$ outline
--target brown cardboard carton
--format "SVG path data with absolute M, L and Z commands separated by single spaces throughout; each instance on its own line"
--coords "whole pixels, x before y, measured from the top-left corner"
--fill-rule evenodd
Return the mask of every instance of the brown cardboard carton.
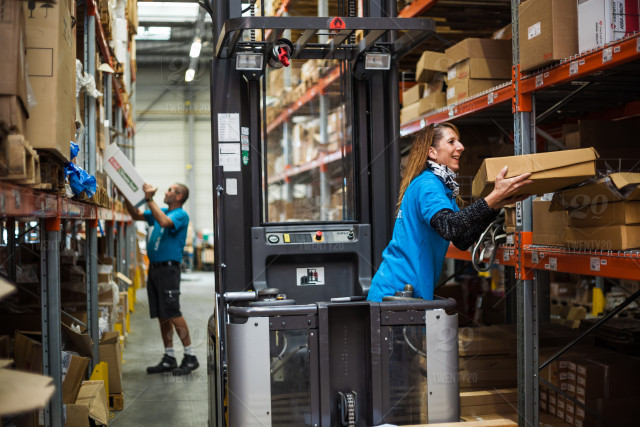
M 90 427 L 89 418 L 89 409 L 88 405 L 76 404 L 67 404 L 65 407 L 65 427 Z
M 464 79 L 460 80 L 456 79 L 456 83 L 447 87 L 447 104 L 452 104 L 474 95 L 505 83 L 504 80 L 469 79 Z
M 608 176 L 595 180 L 591 180 L 578 187 L 556 193 L 553 199 L 552 209 L 575 209 L 592 205 L 599 205 L 616 202 L 625 201 L 640 201 L 640 173 L 613 173 Z
M 41 332 L 23 331 L 16 331 L 14 338 L 14 359 L 16 368 L 19 369 L 34 372 L 42 372 L 42 347 L 40 342 L 41 336 Z
M 405 123 L 418 117 L 419 117 L 419 102 L 403 107 L 400 111 L 400 123 Z
M 613 225 L 615 226 L 574 228 L 570 227 L 566 228 L 563 237 L 566 246 L 578 250 L 600 250 L 604 251 L 619 250 L 624 250 L 640 248 L 640 225 Z
M 0 61 L 0 95 L 15 95 L 20 99 L 23 108 L 26 108 L 27 101 L 26 78 L 26 67 L 25 50 L 26 46 L 25 37 L 25 21 L 21 2 L 17 2 L 13 0 L 0 0 L 0 40 L 2 40 L 2 61 Z
M 64 404 L 70 404 L 75 402 L 82 383 L 86 376 L 90 358 L 76 356 L 64 351 L 62 354 L 62 371 L 64 376 L 62 386 L 62 399 Z
M 598 156 L 597 152 L 591 148 L 576 150 L 571 150 L 505 157 L 489 158 L 484 160 L 473 181 L 472 192 L 474 198 L 484 197 L 492 191 L 495 182 L 495 178 L 505 165 L 508 166 L 507 178 L 530 172 L 533 183 L 523 188 L 515 194 L 542 194 L 556 191 L 595 176 L 595 161 Z
M 68 160 L 70 156 L 69 142 L 75 140 L 75 82 L 76 78 L 75 63 L 75 38 L 70 9 L 75 3 L 62 1 L 42 7 L 42 3 L 36 2 L 36 9 L 30 11 L 26 2 L 22 2 L 26 19 L 27 62 L 29 79 L 37 104 L 31 109 L 27 126 L 26 138 L 33 148 L 50 150 L 61 158 Z
M 578 228 L 600 226 L 640 224 L 640 201 L 632 201 L 630 202 L 616 202 L 591 205 L 569 211 L 569 226 Z
M 0 121 L 5 121 L 10 127 L 14 125 L 19 133 L 24 133 L 26 129 L 27 114 L 23 104 L 18 96 L 14 95 L 0 95 Z
M 511 72 L 512 62 L 511 58 L 469 58 L 454 65 L 448 69 L 447 75 L 447 79 L 449 83 L 469 78 L 474 79 L 502 79 L 506 80 L 511 79 Z
M 562 0 L 530 0 L 519 5 L 519 17 L 520 21 L 519 34 L 520 65 L 522 71 L 533 69 L 570 56 L 578 53 L 577 14 L 577 2 Z
M 122 393 L 121 362 L 121 354 L 119 334 L 118 332 L 104 332 L 100 344 L 100 361 L 108 364 L 109 386 L 109 390 L 111 394 Z
M 418 116 L 425 114 L 429 112 L 446 106 L 446 95 L 444 91 L 433 93 L 419 100 L 418 112 Z
M 517 394 L 517 388 L 507 388 L 505 389 L 486 390 L 476 391 L 468 391 L 460 393 L 460 406 L 462 407 L 482 405 L 508 403 L 518 403 Z
M 451 65 L 455 64 L 468 58 L 498 58 L 507 59 L 511 58 L 511 40 L 498 40 L 479 38 L 468 38 L 445 50 L 445 54 L 447 59 Z
M 107 398 L 103 381 L 84 381 L 80 389 L 76 402 L 77 405 L 83 405 L 88 407 L 88 416 L 103 425 L 108 425 L 109 419 L 109 411 L 108 398 Z
M 552 201 L 545 201 L 538 199 L 533 201 L 532 208 L 533 226 L 532 243 L 535 245 L 560 246 L 564 245 L 563 234 L 564 230 L 568 225 L 568 214 L 566 210 L 556 211 L 549 211 Z
M 10 415 L 31 411 L 45 407 L 55 390 L 52 378 L 47 376 L 10 369 L 3 369 L 0 369 L 0 416 Z M 25 421 L 33 419 L 29 416 L 25 416 Z
M 402 99 L 402 105 L 409 105 L 417 102 L 423 97 L 423 93 L 426 85 L 422 83 L 418 83 L 409 89 L 403 92 Z
M 427 83 L 431 82 L 434 76 L 439 73 L 446 73 L 448 67 L 452 65 L 447 58 L 444 53 L 427 51 L 424 51 L 421 56 L 416 66 L 416 81 L 419 82 Z

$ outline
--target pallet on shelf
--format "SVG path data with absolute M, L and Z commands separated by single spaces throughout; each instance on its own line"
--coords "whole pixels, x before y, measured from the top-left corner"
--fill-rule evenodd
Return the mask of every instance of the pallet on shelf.
M 58 157 L 52 155 L 46 152 L 40 151 L 38 154 L 40 158 L 40 183 L 33 186 L 34 189 L 64 194 L 66 177 L 63 164 Z
M 0 180 L 6 180 L 24 184 L 40 184 L 40 162 L 39 157 L 35 150 L 28 144 L 23 135 L 14 134 L 16 135 L 8 135 L 6 139 L 2 140 L 0 148 L 0 163 L 7 172 L 0 175 Z

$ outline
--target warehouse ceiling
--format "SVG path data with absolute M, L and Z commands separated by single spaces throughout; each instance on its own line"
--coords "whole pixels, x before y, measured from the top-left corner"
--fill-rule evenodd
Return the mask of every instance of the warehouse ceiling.
M 210 17 L 193 1 L 186 0 L 173 2 L 145 1 L 139 0 L 139 35 L 136 39 L 137 50 L 136 54 L 138 67 L 180 67 L 188 68 L 190 50 L 197 31 L 199 14 L 202 44 L 198 62 L 200 67 L 205 67 L 213 52 Z M 401 70 L 409 71 L 414 68 L 421 50 L 431 50 L 442 51 L 448 46 L 467 37 L 489 37 L 496 31 L 507 25 L 511 19 L 511 0 L 439 0 L 421 16 L 433 19 L 436 24 L 437 37 L 431 39 L 408 55 L 401 61 Z M 289 8 L 289 16 L 317 16 L 317 0 L 291 0 Z M 341 15 L 339 2 L 329 1 L 329 12 L 330 16 Z M 401 0 L 397 8 L 401 11 L 408 2 Z M 244 9 L 249 4 L 243 4 Z

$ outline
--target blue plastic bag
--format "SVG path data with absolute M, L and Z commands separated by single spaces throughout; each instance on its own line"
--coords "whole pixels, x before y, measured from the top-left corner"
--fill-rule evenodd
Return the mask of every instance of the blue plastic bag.
M 89 174 L 80 167 L 71 162 L 67 162 L 65 165 L 65 172 L 74 195 L 78 195 L 84 191 L 90 199 L 95 194 L 96 193 L 96 180 L 94 176 Z

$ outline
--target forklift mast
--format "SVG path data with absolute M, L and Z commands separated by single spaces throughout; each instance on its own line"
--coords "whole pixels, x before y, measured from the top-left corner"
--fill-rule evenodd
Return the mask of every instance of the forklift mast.
M 423 301 L 403 297 L 381 303 L 365 302 L 371 280 L 392 233 L 400 174 L 399 131 L 398 60 L 435 33 L 435 24 L 427 18 L 396 18 L 396 2 L 363 1 L 337 5 L 340 16 L 254 16 L 254 2 L 245 11 L 238 0 L 199 1 L 212 14 L 214 54 L 211 64 L 211 121 L 213 164 L 216 303 L 209 324 L 208 356 L 210 421 L 211 426 L 288 425 L 372 425 L 383 422 L 457 421 L 457 316 L 446 313 L 455 307 L 454 301 Z M 315 78 L 298 83 L 294 92 L 285 88 L 303 67 Z

